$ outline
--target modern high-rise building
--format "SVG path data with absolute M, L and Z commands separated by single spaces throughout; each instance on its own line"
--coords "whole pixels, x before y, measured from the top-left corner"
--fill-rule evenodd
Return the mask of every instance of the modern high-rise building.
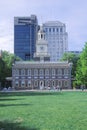
M 36 42 L 38 28 L 38 24 L 37 17 L 34 15 L 29 16 L 31 17 L 14 17 L 14 54 L 18 56 L 22 59 L 25 60 L 29 60 L 33 59 L 33 56 L 35 52 Z
M 45 33 L 46 39 L 48 42 L 48 52 L 50 55 L 50 60 L 52 61 L 56 61 L 60 60 L 64 53 L 68 51 L 68 35 L 66 31 L 66 27 L 65 24 L 58 21 L 50 21 L 45 23 L 44 22 L 43 26 Z

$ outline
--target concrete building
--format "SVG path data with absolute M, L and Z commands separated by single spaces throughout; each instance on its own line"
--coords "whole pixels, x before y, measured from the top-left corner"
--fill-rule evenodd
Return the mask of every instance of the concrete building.
M 54 63 L 50 62 L 43 62 L 45 63 L 39 62 L 31 62 L 25 61 L 27 62 L 22 61 L 24 62 L 17 62 L 13 65 L 12 72 L 12 86 L 16 89 L 43 89 L 48 88 L 49 85 L 51 89 L 52 88 L 55 88 L 53 87 L 59 86 L 64 89 L 70 89 L 71 87 L 71 64 L 67 62 L 57 62 L 59 63 L 55 62 Z
M 65 24 L 58 21 L 50 21 L 43 24 L 43 26 L 44 30 L 46 34 L 46 39 L 48 42 L 48 52 L 50 55 L 50 60 L 52 61 L 56 61 L 60 60 L 64 53 L 68 51 L 68 35 L 66 31 L 66 27 Z
M 47 88 L 53 89 L 58 86 L 59 87 L 65 89 L 70 89 L 71 87 L 71 72 L 72 64 L 67 62 L 53 62 L 49 61 L 49 56 L 47 46 L 47 41 L 45 39 L 45 34 L 43 30 L 42 31 L 42 27 L 38 33 L 38 38 L 36 46 L 36 49 L 35 58 L 38 60 L 30 62 L 28 61 L 23 61 L 15 62 L 15 64 L 13 64 L 12 71 L 12 84 L 13 88 L 18 89 L 49 89 Z
M 34 53 L 35 53 L 36 41 L 38 28 L 38 24 L 37 17 L 34 15 L 29 16 L 31 17 L 14 17 L 14 54 L 18 56 L 22 59 L 25 60 L 29 60 L 33 59 Z

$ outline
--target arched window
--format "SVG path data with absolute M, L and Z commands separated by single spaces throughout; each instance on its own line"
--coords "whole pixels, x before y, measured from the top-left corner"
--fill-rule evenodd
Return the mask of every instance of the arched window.
M 66 87 L 67 89 L 68 85 L 68 81 L 64 81 L 64 87 Z
M 42 76 L 44 75 L 44 70 L 42 69 L 39 70 L 39 75 Z
M 19 70 L 17 69 L 14 70 L 14 75 L 17 76 L 19 76 Z
M 15 81 L 15 87 L 19 87 L 19 81 Z
M 52 83 L 52 87 L 55 87 L 55 81 L 53 79 Z
M 62 75 L 62 69 L 58 69 L 58 75 Z
M 38 76 L 38 69 L 34 69 L 34 76 Z
M 21 87 L 25 87 L 25 81 L 23 79 L 21 82 Z
M 45 75 L 49 75 L 49 69 L 45 69 Z
M 69 72 L 68 69 L 64 69 L 64 75 L 68 75 Z
M 21 75 L 24 76 L 25 74 L 25 69 L 22 69 L 21 71 Z
M 41 39 L 43 39 L 43 34 L 41 34 Z
M 58 82 L 58 86 L 61 87 L 62 87 L 62 81 L 59 80 Z
M 47 80 L 45 82 L 45 87 L 48 88 L 46 87 L 50 86 L 50 82 L 51 81 Z
M 28 69 L 28 76 L 31 76 L 31 69 Z
M 28 87 L 31 87 L 31 80 L 29 80 L 28 83 Z
M 34 82 L 34 86 L 37 87 L 38 87 L 38 81 L 36 79 Z
M 55 75 L 56 72 L 55 69 L 52 69 L 52 75 Z

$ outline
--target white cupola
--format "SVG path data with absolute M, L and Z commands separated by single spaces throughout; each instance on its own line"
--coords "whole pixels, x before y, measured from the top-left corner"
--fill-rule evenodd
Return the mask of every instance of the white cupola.
M 40 59 L 44 59 L 44 57 L 49 57 L 48 52 L 48 44 L 46 39 L 45 38 L 45 33 L 42 26 L 41 26 L 39 31 L 38 32 L 36 44 L 36 52 L 34 56 L 35 57 L 40 57 Z
M 38 32 L 38 40 L 45 40 L 45 31 L 44 33 L 43 28 L 44 27 L 40 26 L 40 30 Z

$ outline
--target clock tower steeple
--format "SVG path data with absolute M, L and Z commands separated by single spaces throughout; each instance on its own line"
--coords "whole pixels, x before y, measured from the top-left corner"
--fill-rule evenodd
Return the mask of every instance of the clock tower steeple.
M 45 31 L 44 33 L 43 29 L 41 25 L 39 32 L 38 30 L 38 35 L 36 43 L 36 52 L 34 56 L 35 61 L 50 61 L 50 57 L 48 53 L 48 44 L 45 38 Z

